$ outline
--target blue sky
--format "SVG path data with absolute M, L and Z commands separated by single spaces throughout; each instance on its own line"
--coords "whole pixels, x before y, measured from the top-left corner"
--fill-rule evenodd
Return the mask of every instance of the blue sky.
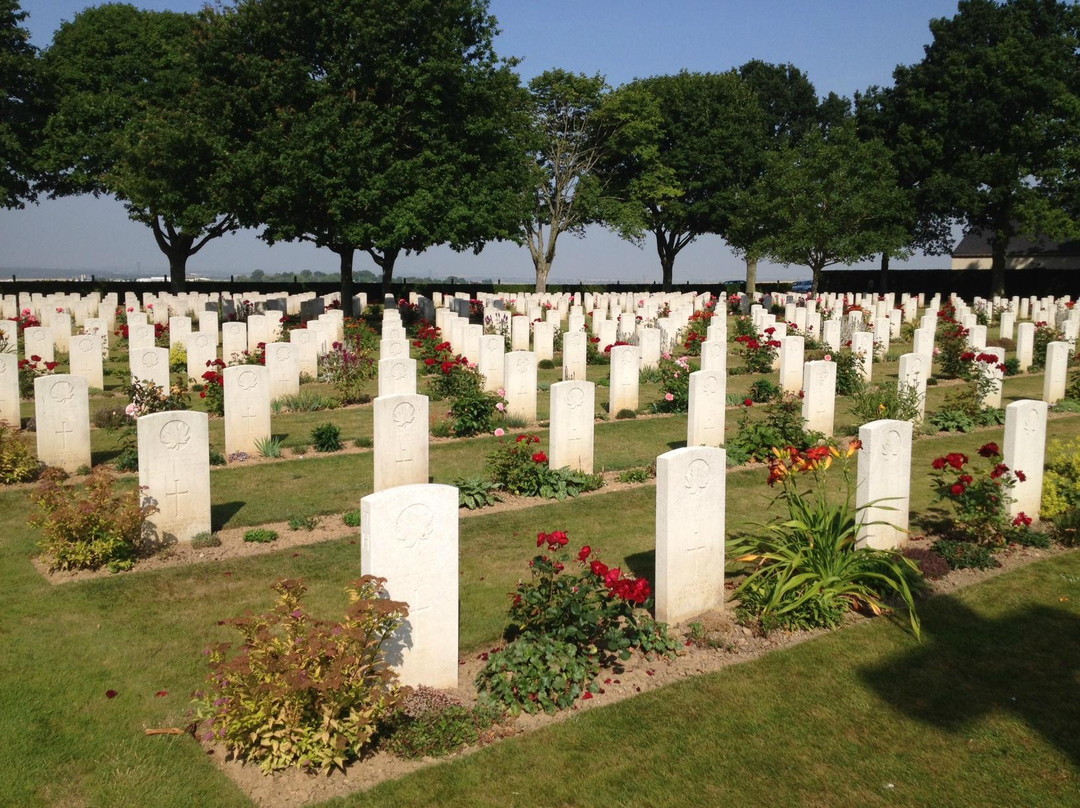
M 888 85 L 895 65 L 918 62 L 930 37 L 928 20 L 956 14 L 955 0 L 564 0 L 490 0 L 490 10 L 499 20 L 498 54 L 522 59 L 518 69 L 525 80 L 551 67 L 605 76 L 613 86 L 644 76 L 690 71 L 725 71 L 755 58 L 778 63 L 791 62 L 805 72 L 821 96 L 832 90 L 846 97 L 873 84 Z M 21 211 L 0 210 L 0 273 L 9 274 L 15 267 L 127 271 L 165 275 L 168 266 L 148 227 L 130 222 L 116 200 L 82 197 L 42 201 Z M 550 280 L 554 283 L 587 280 L 659 281 L 660 269 L 654 249 L 647 243 L 643 250 L 595 227 L 582 239 L 562 238 Z M 188 262 L 189 273 L 225 274 L 263 271 L 337 270 L 337 256 L 309 245 L 281 244 L 268 248 L 250 231 L 214 240 Z M 534 271 L 526 249 L 513 245 L 491 244 L 478 256 L 439 248 L 398 260 L 396 274 L 532 280 Z M 684 249 L 675 264 L 675 282 L 742 278 L 744 266 L 718 237 L 705 237 Z M 80 0 L 22 0 L 34 45 L 47 47 L 56 28 L 88 5 Z M 760 279 L 809 279 L 807 268 L 761 265 Z M 141 8 L 193 11 L 203 4 L 197 0 L 144 0 L 133 3 Z M 947 266 L 947 257 L 915 257 L 908 265 L 922 267 Z M 366 254 L 357 253 L 356 269 L 370 268 Z

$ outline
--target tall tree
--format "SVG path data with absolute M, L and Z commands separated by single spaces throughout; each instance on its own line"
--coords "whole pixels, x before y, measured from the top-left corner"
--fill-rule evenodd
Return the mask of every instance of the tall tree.
M 893 89 L 874 86 L 855 96 L 855 115 L 860 138 L 881 140 L 890 151 L 893 164 L 897 171 L 899 184 L 909 198 L 908 210 L 912 216 L 905 225 L 908 235 L 908 247 L 935 255 L 947 254 L 952 249 L 951 222 L 948 196 L 942 185 L 942 175 L 935 174 L 931 166 L 932 153 L 928 155 L 921 138 L 912 139 L 912 129 L 903 126 L 897 111 L 896 95 Z M 888 291 L 888 271 L 892 254 L 885 250 L 880 257 L 880 291 Z
M 923 156 L 939 190 L 948 197 L 952 215 L 964 222 L 965 229 L 989 232 L 992 251 L 991 293 L 1004 289 L 1007 245 L 1014 235 L 1044 232 L 1057 237 L 1076 235 L 1078 182 L 1075 146 L 1080 120 L 1080 6 L 1056 0 L 960 0 L 957 16 L 930 21 L 933 42 L 926 46 L 924 60 L 910 67 L 897 67 L 894 76 L 899 139 Z
M 615 137 L 599 170 L 611 195 L 620 201 L 607 207 L 619 214 L 610 225 L 625 238 L 639 241 L 646 232 L 652 235 L 660 261 L 664 288 L 671 289 L 675 259 L 681 250 L 703 233 L 725 235 L 734 216 L 738 191 L 756 175 L 766 120 L 750 88 L 733 72 L 718 74 L 683 73 L 637 80 L 620 89 L 617 94 L 647 110 L 645 99 L 651 99 L 655 115 Z
M 754 93 L 765 116 L 766 128 L 762 151 L 773 150 L 800 138 L 819 123 L 822 118 L 815 89 L 804 72 L 791 64 L 774 64 L 752 59 L 738 69 L 739 75 Z M 753 294 L 756 289 L 757 264 L 761 256 L 750 250 L 741 250 L 736 247 L 737 252 L 743 252 L 746 268 L 746 293 Z M 758 170 L 750 182 L 756 182 L 764 169 L 764 152 Z M 740 240 L 736 234 L 736 241 L 750 245 L 758 243 L 754 236 Z
M 25 202 L 34 200 L 32 148 L 41 127 L 41 107 L 40 100 L 42 89 L 39 85 L 37 51 L 29 42 L 29 33 L 22 25 L 28 14 L 21 10 L 17 0 L 0 0 L 0 208 L 22 208 Z
M 907 198 L 897 184 L 897 176 L 886 147 L 879 141 L 860 141 L 852 122 L 842 125 L 833 125 L 826 131 L 815 128 L 799 140 L 768 154 L 763 177 L 741 196 L 735 231 L 739 233 L 742 249 L 769 256 L 780 263 L 807 265 L 813 273 L 813 293 L 818 291 L 822 270 L 837 263 L 849 264 L 884 251 L 897 252 L 906 242 Z
M 586 201 L 597 192 L 590 193 L 589 185 L 597 183 L 594 171 L 606 145 L 608 127 L 601 124 L 599 109 L 609 89 L 603 75 L 590 76 L 554 69 L 541 73 L 529 82 L 531 122 L 526 156 L 532 176 L 528 194 L 529 203 L 521 224 L 521 232 L 534 264 L 537 292 L 544 292 L 555 256 L 558 239 L 564 233 L 580 236 L 587 225 L 595 221 L 596 210 Z
M 525 99 L 516 74 L 493 53 L 494 22 L 482 0 L 241 0 L 229 16 L 214 67 L 232 96 L 223 113 L 252 144 L 236 157 L 234 204 L 246 225 L 261 226 L 267 242 L 305 240 L 334 251 L 340 258 L 343 299 L 351 297 L 354 252 L 365 250 L 381 269 L 384 288 L 388 290 L 397 257 L 442 243 L 479 250 L 488 239 L 515 237 L 526 175 L 522 160 Z
M 43 65 L 56 97 L 37 155 L 45 173 L 43 184 L 54 196 L 88 193 L 112 195 L 123 202 L 131 219 L 148 225 L 169 263 L 172 289 L 184 288 L 187 260 L 211 240 L 237 229 L 237 220 L 225 209 L 220 192 L 221 173 L 231 149 L 210 98 L 205 93 L 197 48 L 206 28 L 196 15 L 141 10 L 122 3 L 89 8 L 61 26 L 43 57 Z

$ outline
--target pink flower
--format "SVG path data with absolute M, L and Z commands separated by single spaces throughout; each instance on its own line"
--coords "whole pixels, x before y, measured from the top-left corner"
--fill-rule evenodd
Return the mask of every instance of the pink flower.
M 494 436 L 499 437 L 503 437 L 505 434 L 505 430 L 501 428 L 496 428 L 494 431 Z
M 502 402 L 498 402 L 495 406 L 498 411 L 500 412 L 504 412 L 505 410 L 505 404 Z
M 831 354 L 827 354 L 823 356 L 824 361 L 832 361 L 832 357 Z
M 669 402 L 673 401 L 674 400 L 674 396 L 671 392 L 667 392 L 666 394 L 665 392 L 665 400 Z

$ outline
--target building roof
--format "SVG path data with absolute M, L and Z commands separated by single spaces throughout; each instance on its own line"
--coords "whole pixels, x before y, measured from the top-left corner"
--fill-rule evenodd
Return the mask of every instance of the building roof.
M 1007 249 L 1007 255 L 1012 256 L 1045 257 L 1058 256 L 1080 256 L 1080 240 L 1056 241 L 1044 235 L 1038 235 L 1034 237 L 1015 236 L 1010 240 Z M 985 231 L 973 231 L 963 237 L 951 254 L 955 258 L 972 258 L 991 257 L 990 234 Z

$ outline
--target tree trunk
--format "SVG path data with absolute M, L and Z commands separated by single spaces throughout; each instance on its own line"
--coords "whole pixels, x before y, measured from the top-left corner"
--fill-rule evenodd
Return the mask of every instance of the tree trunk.
M 748 296 L 752 296 L 756 291 L 756 283 L 758 259 L 749 255 L 745 256 L 746 272 L 745 291 Z
M 341 247 L 334 250 L 339 256 L 340 275 L 341 285 L 340 290 L 342 311 L 348 316 L 352 316 L 353 278 L 353 267 L 355 248 L 351 247 Z
M 888 253 L 884 252 L 881 255 L 881 259 L 879 276 L 880 282 L 880 294 L 887 294 L 889 290 L 888 287 L 888 273 L 890 261 L 890 257 Z
M 174 250 L 169 252 L 168 257 L 170 269 L 170 292 L 175 294 L 184 292 L 186 288 L 186 263 L 188 256 L 186 250 Z
M 547 292 L 547 282 L 551 267 L 551 264 L 544 259 L 534 260 L 535 270 L 535 292 L 539 294 Z
M 667 292 L 672 290 L 673 278 L 673 267 L 677 250 L 673 249 L 673 245 L 671 239 L 667 237 L 663 230 L 658 229 L 653 231 L 658 255 L 660 260 L 662 272 L 662 290 Z
M 394 268 L 396 260 L 400 253 L 400 248 L 387 248 L 380 254 L 369 250 L 376 263 L 382 270 L 381 290 L 384 300 L 387 295 L 392 293 L 392 281 Z
M 1011 237 L 1011 231 L 1007 228 L 998 227 L 994 232 L 991 244 L 992 254 L 991 281 L 989 295 L 1005 295 L 1005 278 L 1007 251 L 1008 243 Z
M 822 267 L 811 267 L 812 273 L 812 285 L 810 293 L 813 297 L 818 294 Z

